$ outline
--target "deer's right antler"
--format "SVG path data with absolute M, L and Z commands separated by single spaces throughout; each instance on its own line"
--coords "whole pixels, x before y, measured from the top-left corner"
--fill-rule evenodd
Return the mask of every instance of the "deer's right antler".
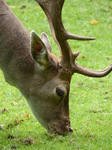
M 74 55 L 72 52 L 69 43 L 67 41 L 68 39 L 79 40 L 95 40 L 95 38 L 85 37 L 74 35 L 67 32 L 64 27 L 61 16 L 62 12 L 62 8 L 65 0 L 36 0 L 44 11 L 48 19 L 51 29 L 54 39 L 58 45 L 59 45 L 62 57 L 61 60 L 61 64 L 65 67 L 69 69 L 72 73 L 77 73 L 92 77 L 101 77 L 105 76 L 111 72 L 112 70 L 112 64 L 106 69 L 102 71 L 93 71 L 82 67 L 78 65 L 75 61 L 77 57 L 79 54 L 79 52 L 76 52 Z

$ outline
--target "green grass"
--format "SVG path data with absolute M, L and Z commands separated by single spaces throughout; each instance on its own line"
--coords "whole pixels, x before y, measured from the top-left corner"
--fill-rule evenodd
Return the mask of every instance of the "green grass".
M 3 76 L 2 72 L 0 71 L 0 136 L 0 150 L 8 150 L 15 148 L 19 150 L 67 150 L 111 150 L 112 148 L 112 73 L 105 78 L 97 79 L 85 77 L 77 74 L 74 74 L 71 84 L 70 101 L 70 112 L 71 122 L 74 132 L 72 135 L 63 136 L 55 135 L 49 135 L 45 129 L 38 123 L 32 114 L 26 102 L 18 90 L 12 87 L 5 82 Z M 95 36 L 97 40 L 95 41 L 89 42 L 69 41 L 72 48 L 72 51 L 76 52 L 78 50 L 80 51 L 80 55 L 76 61 L 83 66 L 93 69 L 102 69 L 106 67 L 111 64 L 112 58 L 112 0 L 105 0 L 101 1 L 95 0 L 72 0 L 68 1 L 66 0 L 63 11 L 63 20 L 65 27 L 66 25 L 67 30 L 78 35 L 91 36 Z M 60 55 L 58 48 L 53 40 L 46 17 L 41 9 L 37 4 L 37 3 L 31 0 L 20 1 L 20 0 L 12 1 L 14 0 L 7 0 L 9 5 L 16 15 L 21 21 L 28 30 L 28 31 L 35 30 L 40 36 L 43 31 L 48 34 L 53 48 L 53 53 Z M 92 19 L 98 21 L 98 24 L 94 25 L 90 23 Z M 27 143 L 29 137 L 31 145 Z M 3 108 L 8 110 L 2 113 Z M 21 9 L 24 4 L 25 8 Z

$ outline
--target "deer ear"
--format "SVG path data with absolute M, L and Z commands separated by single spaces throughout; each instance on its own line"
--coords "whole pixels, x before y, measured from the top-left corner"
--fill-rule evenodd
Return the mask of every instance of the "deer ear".
M 40 38 L 36 33 L 37 32 L 33 31 L 31 33 L 31 53 L 35 61 L 41 65 L 45 65 L 48 64 L 48 55 L 47 50 L 45 45 Z
M 43 32 L 41 36 L 41 39 L 45 45 L 48 51 L 49 49 L 50 53 L 52 49 L 51 46 L 49 39 L 46 33 Z

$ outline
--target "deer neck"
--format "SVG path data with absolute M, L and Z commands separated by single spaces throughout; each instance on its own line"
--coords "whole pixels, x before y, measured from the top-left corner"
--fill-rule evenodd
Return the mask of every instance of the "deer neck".
M 2 70 L 4 74 L 5 78 L 8 83 L 12 85 L 17 86 L 19 81 L 21 81 L 27 76 L 31 76 L 32 73 L 33 75 L 33 71 L 35 66 L 35 62 L 32 58 L 31 54 L 30 53 L 30 35 L 23 25 L 20 22 L 10 9 L 7 6 L 4 1 L 0 1 L 0 67 Z

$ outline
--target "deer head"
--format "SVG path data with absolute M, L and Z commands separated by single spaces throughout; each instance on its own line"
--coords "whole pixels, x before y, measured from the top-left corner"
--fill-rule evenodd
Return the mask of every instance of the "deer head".
M 37 72 L 35 72 L 35 77 L 36 79 L 33 78 L 33 85 L 31 85 L 32 89 L 30 89 L 30 91 L 29 95 L 27 99 L 31 109 L 35 116 L 44 127 L 47 128 L 50 133 L 57 132 L 61 134 L 65 132 L 72 132 L 72 129 L 70 125 L 69 114 L 69 108 L 68 104 L 69 100 L 69 94 L 70 82 L 72 74 L 70 70 L 61 65 L 60 62 L 59 58 L 51 53 L 51 48 L 49 40 L 46 34 L 44 33 L 42 34 L 41 39 L 38 36 L 33 30 L 31 33 L 31 51 L 33 58 L 38 66 Z
M 67 41 L 68 39 L 81 40 L 94 40 L 94 38 L 76 36 L 71 34 L 66 31 L 63 25 L 61 17 L 62 8 L 65 0 L 36 0 L 42 8 L 47 16 L 52 32 L 54 38 L 60 49 L 61 53 L 61 60 L 56 56 L 51 53 L 51 48 L 49 40 L 45 33 L 42 34 L 41 39 L 33 30 L 29 37 L 29 34 L 20 22 L 14 15 L 3 0 L 0 0 L 0 43 L 1 41 L 0 48 L 0 66 L 4 74 L 6 81 L 11 84 L 17 87 L 20 91 L 25 97 L 33 113 L 37 119 L 48 131 L 52 133 L 57 132 L 63 134 L 66 132 L 73 132 L 70 124 L 69 111 L 69 98 L 70 84 L 71 78 L 74 73 L 77 73 L 91 77 L 102 77 L 108 75 L 112 70 L 112 64 L 106 69 L 102 71 L 93 71 L 82 67 L 76 63 L 76 59 L 80 52 L 72 53 L 69 43 Z
M 45 98 L 46 104 L 48 101 L 48 105 L 45 104 L 44 110 L 42 105 L 43 115 L 41 118 L 42 119 L 43 117 L 44 123 L 47 118 L 48 122 L 46 127 L 49 129 L 50 132 L 57 132 L 62 134 L 65 132 L 73 132 L 73 131 L 70 125 L 69 112 L 69 98 L 70 84 L 71 78 L 74 73 L 78 73 L 86 76 L 93 77 L 103 77 L 110 73 L 112 70 L 112 64 L 104 70 L 100 71 L 94 71 L 82 67 L 76 63 L 76 59 L 80 52 L 72 53 L 69 43 L 67 41 L 68 39 L 79 40 L 95 40 L 95 38 L 85 37 L 83 37 L 71 34 L 66 31 L 62 22 L 61 14 L 62 12 L 62 8 L 65 0 L 36 0 L 41 7 L 44 11 L 48 19 L 52 33 L 53 36 L 60 49 L 61 53 L 61 60 L 56 56 L 54 56 L 51 52 L 51 46 L 46 47 L 46 53 L 47 57 L 44 56 L 47 67 L 46 72 L 45 70 L 43 74 L 45 77 L 45 82 L 46 82 L 44 86 L 44 90 L 43 87 L 40 95 Z M 42 39 L 44 43 L 49 43 L 48 40 L 44 40 Z M 46 91 L 49 95 L 46 100 Z M 47 35 L 43 35 L 44 39 Z M 44 111 L 45 108 L 47 112 Z

